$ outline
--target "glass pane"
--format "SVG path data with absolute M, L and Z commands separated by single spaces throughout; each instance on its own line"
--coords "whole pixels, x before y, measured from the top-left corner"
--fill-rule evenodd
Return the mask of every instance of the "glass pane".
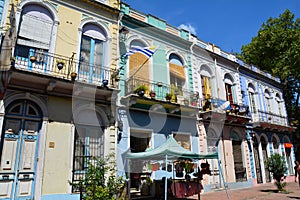
M 85 146 L 85 140 L 86 134 L 85 129 L 81 128 L 76 128 L 75 139 L 74 162 L 74 170 L 84 170 L 84 164 Z
M 98 129 L 90 129 L 89 132 L 89 147 L 88 152 L 89 150 L 88 156 L 89 154 L 90 158 L 99 158 L 103 153 L 103 140 L 102 138 L 103 134 L 101 134 L 100 128 Z
M 82 39 L 81 49 L 80 60 L 82 62 L 80 66 L 80 70 L 85 72 L 89 72 L 90 55 L 91 41 L 89 37 L 83 36 Z
M 34 116 L 38 116 L 38 114 L 35 108 L 29 105 L 28 109 L 28 113 L 26 114 Z
M 18 104 L 12 108 L 9 112 L 9 114 L 21 114 L 21 104 L 22 103 Z
M 100 66 L 102 66 L 103 49 L 103 42 L 98 40 L 96 40 L 95 43 L 94 59 L 94 61 L 95 65 Z

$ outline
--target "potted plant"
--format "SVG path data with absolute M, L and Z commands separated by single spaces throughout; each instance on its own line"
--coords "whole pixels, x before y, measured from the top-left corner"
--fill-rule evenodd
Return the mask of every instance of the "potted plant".
M 61 60 L 57 60 L 56 63 L 58 69 L 60 70 L 64 67 L 65 63 L 65 61 Z
M 184 101 L 184 105 L 189 105 L 189 99 L 185 98 L 184 97 L 183 103 Z
M 149 94 L 151 98 L 155 98 L 156 94 L 157 93 L 153 90 L 151 90 Z
M 71 80 L 74 81 L 75 81 L 76 77 L 77 77 L 77 73 L 75 72 L 71 72 L 70 77 L 71 75 Z
M 30 58 L 29 58 L 32 63 L 34 63 L 36 60 L 36 56 L 30 56 Z
M 137 86 L 134 91 L 134 93 L 135 93 L 142 97 L 142 95 L 143 97 L 145 93 L 148 89 L 146 85 L 142 84 L 142 85 Z
M 165 97 L 167 101 L 170 101 L 172 97 L 172 94 L 170 93 L 166 93 Z

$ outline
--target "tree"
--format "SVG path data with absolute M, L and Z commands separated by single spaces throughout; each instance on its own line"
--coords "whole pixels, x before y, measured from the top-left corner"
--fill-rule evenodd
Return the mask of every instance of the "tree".
M 283 84 L 283 92 L 287 110 L 290 121 L 294 121 L 294 125 L 299 125 L 300 118 L 299 111 L 300 87 L 300 18 L 295 19 L 294 14 L 287 10 L 278 17 L 280 18 L 269 18 L 266 23 L 263 23 L 259 31 L 257 36 L 253 37 L 250 43 L 242 47 L 242 52 L 237 56 L 249 64 L 257 66 L 261 69 L 269 72 L 273 75 L 280 78 L 280 79 Z
M 100 159 L 93 159 L 89 162 L 87 170 L 84 176 L 79 181 L 75 182 L 70 182 L 70 184 L 78 190 L 82 194 L 80 199 L 89 200 L 104 200 L 102 199 L 111 200 L 125 199 L 121 197 L 123 191 L 125 187 L 125 180 L 121 177 L 116 177 L 115 172 L 116 167 L 114 161 L 110 161 L 112 156 L 108 156 Z
M 286 183 L 283 178 L 287 170 L 284 159 L 280 154 L 272 154 L 266 161 L 265 163 L 267 167 L 268 171 L 272 173 L 273 177 L 275 180 L 276 181 L 275 184 L 279 191 L 285 191 L 284 188 L 286 185 Z

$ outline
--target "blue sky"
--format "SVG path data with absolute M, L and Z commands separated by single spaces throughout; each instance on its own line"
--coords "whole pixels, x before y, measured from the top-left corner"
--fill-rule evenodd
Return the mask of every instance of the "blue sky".
M 270 17 L 277 17 L 287 9 L 294 13 L 297 18 L 300 18 L 300 0 L 217 0 L 122 0 L 132 8 L 147 14 L 151 14 L 166 21 L 169 24 L 176 27 L 183 26 L 196 33 L 197 37 L 205 42 L 211 42 L 218 46 L 225 51 L 230 52 L 240 52 L 242 45 L 245 45 L 251 42 L 252 37 L 256 36 L 258 31 L 262 24 L 267 21 Z

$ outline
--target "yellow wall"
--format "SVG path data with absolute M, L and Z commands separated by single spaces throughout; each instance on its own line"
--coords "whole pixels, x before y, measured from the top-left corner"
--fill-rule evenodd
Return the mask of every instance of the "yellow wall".
M 68 193 L 69 187 L 68 180 L 71 180 L 71 166 L 72 148 L 73 144 L 72 139 L 72 125 L 70 124 L 53 122 L 48 124 L 47 137 L 46 142 L 45 155 L 44 168 L 44 172 L 42 188 L 42 194 L 63 194 Z
M 58 5 L 58 9 L 59 23 L 57 35 L 56 45 L 56 49 L 55 50 L 56 54 L 63 55 L 68 57 L 72 56 L 72 52 L 76 53 L 78 48 L 79 48 L 78 33 L 78 29 L 81 21 L 82 15 L 81 13 L 77 11 L 67 7 L 60 5 Z
M 117 23 L 118 15 L 117 13 L 110 13 L 97 7 L 89 6 L 82 1 L 81 3 L 72 1 L 72 3 L 76 6 L 80 6 L 82 10 L 78 9 L 74 9 L 60 4 L 57 5 L 58 10 L 59 22 L 56 43 L 55 54 L 62 55 L 68 57 L 72 57 L 72 52 L 77 53 L 80 47 L 79 35 L 79 29 L 81 21 L 86 18 L 90 18 L 103 23 L 106 24 L 110 32 L 111 41 L 110 42 L 110 56 L 111 60 L 109 62 L 111 68 L 115 68 L 117 63 L 116 64 L 117 52 L 117 41 L 118 27 Z M 119 6 L 118 0 L 110 0 L 110 5 L 115 8 Z M 79 55 L 75 54 L 75 58 L 78 58 Z M 93 12 L 95 14 L 89 14 Z

